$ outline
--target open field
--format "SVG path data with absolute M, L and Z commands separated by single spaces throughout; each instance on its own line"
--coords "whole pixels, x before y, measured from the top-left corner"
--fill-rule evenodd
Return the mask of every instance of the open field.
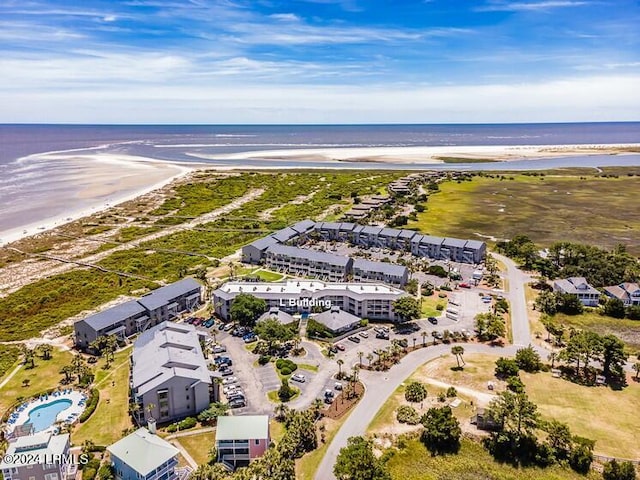
M 97 364 L 95 388 L 100 391 L 100 399 L 96 410 L 86 422 L 76 427 L 72 433 L 72 443 L 78 445 L 88 439 L 99 445 L 108 445 L 120 439 L 124 430 L 133 426 L 128 410 L 129 359 L 130 348 L 117 353 L 110 369 L 104 373 L 100 369 L 101 362 Z
M 592 244 L 610 248 L 620 243 L 628 245 L 630 252 L 640 254 L 640 246 L 634 240 L 640 233 L 640 210 L 627 208 L 640 189 L 640 176 L 622 176 L 618 178 L 606 178 L 589 175 L 580 176 L 568 170 L 566 174 L 547 174 L 543 176 L 532 176 L 520 174 L 505 174 L 504 179 L 475 176 L 473 180 L 459 183 L 447 182 L 440 185 L 440 192 L 431 195 L 426 205 L 426 211 L 418 214 L 418 221 L 409 223 L 409 228 L 418 228 L 423 232 L 435 235 L 476 238 L 480 235 L 499 239 L 510 238 L 517 234 L 525 234 L 540 245 L 548 245 L 556 241 L 573 241 Z
M 184 448 L 199 466 L 208 462 L 210 449 L 215 445 L 215 438 L 216 434 L 215 430 L 210 432 L 196 433 L 192 435 L 181 436 L 177 439 Z
M 444 307 L 446 306 L 447 300 L 446 298 L 444 299 L 439 298 L 435 293 L 434 295 L 427 297 L 421 296 L 420 300 L 421 304 L 421 314 L 422 318 L 433 316 L 439 316 L 441 312 L 437 310 L 436 305 L 440 304 Z
M 445 479 L 468 480 L 580 480 L 600 478 L 600 475 L 593 472 L 586 476 L 556 466 L 544 469 L 536 468 L 523 468 L 519 469 L 494 461 L 490 454 L 478 443 L 463 438 L 460 452 L 456 455 L 432 456 L 419 440 L 408 440 L 404 448 L 395 452 L 387 464 L 393 480 L 438 480 Z
M 592 312 L 586 312 L 579 315 L 567 315 L 560 313 L 553 316 L 554 320 L 563 325 L 572 326 L 576 328 L 587 329 L 603 335 L 606 334 L 613 334 L 624 340 L 631 352 L 640 353 L 640 321 L 625 319 L 618 319 L 602 315 Z
M 550 373 L 527 374 L 521 371 L 521 376 L 531 400 L 538 405 L 538 409 L 544 418 L 554 418 L 569 425 L 573 433 L 596 440 L 595 452 L 603 455 L 640 460 L 640 444 L 637 439 L 640 431 L 640 420 L 637 409 L 640 404 L 640 384 L 633 382 L 622 391 L 615 391 L 605 387 L 590 387 L 578 385 L 565 380 L 552 378 Z
M 73 356 L 70 352 L 53 349 L 49 360 L 44 360 L 40 357 L 36 355 L 35 360 L 35 368 L 29 369 L 21 368 L 8 382 L 0 391 L 0 415 L 20 397 L 28 398 L 43 391 L 57 387 L 64 376 L 58 372 L 62 367 L 69 364 Z M 23 387 L 23 380 L 29 380 L 28 386 Z

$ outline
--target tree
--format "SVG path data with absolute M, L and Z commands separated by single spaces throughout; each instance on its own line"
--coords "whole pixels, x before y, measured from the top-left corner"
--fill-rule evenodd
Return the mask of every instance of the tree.
M 280 421 L 284 421 L 290 409 L 289 408 L 285 403 L 280 403 L 276 406 L 275 411 L 275 415 L 277 420 Z
M 503 430 L 507 433 L 512 434 L 518 440 L 524 436 L 531 436 L 537 426 L 538 422 L 537 406 L 529 400 L 525 393 L 514 393 L 509 390 L 499 393 L 498 397 L 489 404 L 488 411 L 489 416 L 502 426 Z
M 512 376 L 508 378 L 507 379 L 507 389 L 515 393 L 523 393 L 524 391 L 524 387 L 525 387 L 523 382 L 520 378 L 519 376 Z
M 397 316 L 404 322 L 413 320 L 419 318 L 421 314 L 419 305 L 418 301 L 414 298 L 410 296 L 404 296 L 394 301 L 392 304 L 393 309 Z
M 503 318 L 501 316 L 491 313 L 482 313 L 475 316 L 475 329 L 478 336 L 481 340 L 494 340 L 505 335 L 506 330 Z
M 406 386 L 405 393 L 405 399 L 410 402 L 414 403 L 421 402 L 427 397 L 427 390 L 424 384 L 417 381 L 412 381 Z
M 450 406 L 440 408 L 430 408 L 421 420 L 424 429 L 421 434 L 421 440 L 428 449 L 434 454 L 457 452 L 460 447 L 460 443 L 461 429 L 458 421 L 453 414 Z
M 231 318 L 242 326 L 253 327 L 258 317 L 265 312 L 267 306 L 266 301 L 249 294 L 241 293 L 235 297 L 230 309 Z
M 535 351 L 531 345 L 527 346 L 529 347 L 518 349 L 515 356 L 515 360 L 519 368 L 527 372 L 531 373 L 539 371 L 542 365 L 540 355 Z
M 303 411 L 299 411 L 291 410 L 285 419 L 285 434 L 279 445 L 280 452 L 287 458 L 299 458 L 306 452 L 314 450 L 317 446 L 317 439 L 315 425 L 316 413 L 311 409 Z
M 603 480 L 633 480 L 637 479 L 635 467 L 632 463 L 627 461 L 619 463 L 614 459 L 604 465 L 603 474 Z
M 579 377 L 580 371 L 580 365 L 583 364 L 583 371 L 585 376 L 587 375 L 590 361 L 594 359 L 598 359 L 603 350 L 602 337 L 595 333 L 590 331 L 579 331 L 572 335 L 569 340 L 566 347 L 560 353 L 560 358 L 571 363 L 576 363 L 576 369 L 575 374 Z
M 344 360 L 338 358 L 337 363 L 339 370 L 338 375 L 338 379 L 341 379 L 342 377 L 342 365 L 344 364 Z
M 366 357 L 367 358 L 369 367 L 371 366 L 371 363 L 374 357 L 375 356 L 371 353 L 368 353 Z
M 614 335 L 610 334 L 601 337 L 603 374 L 608 378 L 615 377 L 619 378 L 624 375 L 623 368 L 628 357 L 624 350 L 625 350 L 625 346 L 624 342 Z
M 66 365 L 61 368 L 59 372 L 60 373 L 64 375 L 65 375 L 65 384 L 71 383 L 73 374 L 74 374 L 74 369 L 72 365 Z
M 281 382 L 281 386 L 278 392 L 278 396 L 281 402 L 286 402 L 290 400 L 295 394 L 294 390 L 290 386 L 287 379 L 283 378 Z
M 558 311 L 564 313 L 568 315 L 577 315 L 582 313 L 584 309 L 584 306 L 578 297 L 578 296 L 573 294 L 556 292 L 554 295 L 556 296 L 557 306 Z
M 350 437 L 347 446 L 341 449 L 336 460 L 333 471 L 338 480 L 391 480 L 391 477 L 383 462 L 374 456 L 372 443 L 362 437 Z
M 569 457 L 569 463 L 572 469 L 580 473 L 584 474 L 588 473 L 592 462 L 593 462 L 593 450 L 595 443 L 595 441 L 581 437 L 573 437 L 574 442 L 572 450 Z
M 23 344 L 22 348 L 23 360 L 23 365 L 24 363 L 26 369 L 30 369 L 35 367 L 35 355 L 34 350 L 30 348 Z
M 226 415 L 229 409 L 229 405 L 219 402 L 215 402 L 210 404 L 209 408 L 206 409 L 199 413 L 197 417 L 198 421 L 205 423 L 212 423 L 217 421 L 217 417 Z
M 536 309 L 544 314 L 551 316 L 555 315 L 557 312 L 557 301 L 554 292 L 544 291 L 539 294 L 534 303 Z
M 462 357 L 464 353 L 464 349 L 462 346 L 456 345 L 451 348 L 451 352 L 456 358 L 458 370 L 459 369 L 461 368 L 460 361 L 462 361 L 462 365 L 465 365 L 464 359 Z
M 519 367 L 515 360 L 506 358 L 501 356 L 496 362 L 495 375 L 500 378 L 508 378 L 513 376 L 517 376 L 519 372 Z
M 605 303 L 603 309 L 604 314 L 608 316 L 621 319 L 624 318 L 626 313 L 625 308 L 623 301 L 617 298 L 608 298 Z
M 51 359 L 51 355 L 53 348 L 50 344 L 41 344 L 39 348 L 42 354 L 42 359 L 47 360 Z
M 362 359 L 364 355 L 364 352 L 360 351 L 357 353 L 359 360 L 359 365 L 362 366 Z
M 553 369 L 555 366 L 555 362 L 558 358 L 558 354 L 555 352 L 550 352 L 547 358 L 551 363 L 551 368 Z
M 295 332 L 291 329 L 277 321 L 275 318 L 269 318 L 264 320 L 260 321 L 255 324 L 254 333 L 262 340 L 267 342 L 269 350 L 270 352 L 281 343 L 291 340 L 295 337 Z
M 640 379 L 640 362 L 636 362 L 633 366 L 633 369 L 636 373 L 635 377 L 637 381 L 638 380 Z
M 543 429 L 547 432 L 547 437 L 546 442 L 553 452 L 554 456 L 557 460 L 564 460 L 568 458 L 572 448 L 572 436 L 569 427 L 565 424 L 556 420 L 551 420 L 545 424 Z

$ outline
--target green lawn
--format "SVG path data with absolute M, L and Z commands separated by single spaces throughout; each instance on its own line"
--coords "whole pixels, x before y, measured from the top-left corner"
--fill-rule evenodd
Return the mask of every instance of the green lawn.
M 593 331 L 600 334 L 614 334 L 620 338 L 636 353 L 640 352 L 640 321 L 624 319 L 618 319 L 601 315 L 594 312 L 587 312 L 580 315 L 573 316 L 562 314 L 555 314 L 554 319 L 560 324 Z
M 577 385 L 562 379 L 552 378 L 551 373 L 527 374 L 521 371 L 521 376 L 532 401 L 537 404 L 540 412 L 546 418 L 554 418 L 568 424 L 573 433 L 596 440 L 595 451 L 600 454 L 625 458 L 640 459 L 640 443 L 637 436 L 640 431 L 640 417 L 637 412 L 640 404 L 640 384 L 632 381 L 629 386 L 619 392 L 606 387 L 590 387 Z
M 507 174 L 506 179 L 479 177 L 467 182 L 447 182 L 440 184 L 440 192 L 431 195 L 426 204 L 426 211 L 418 214 L 418 221 L 409 223 L 409 228 L 419 228 L 423 233 L 464 238 L 477 238 L 477 234 L 500 238 L 510 238 L 517 234 L 525 234 L 541 245 L 548 245 L 556 241 L 571 241 L 592 244 L 610 248 L 620 243 L 626 244 L 632 253 L 640 253 L 640 245 L 632 240 L 640 235 L 640 210 L 625 208 L 640 189 L 640 177 L 602 178 L 591 175 L 581 176 L 568 171 L 564 174 L 548 172 L 544 177 Z M 590 215 L 580 215 L 587 210 Z
M 100 392 L 100 399 L 97 409 L 85 423 L 79 425 L 72 433 L 72 443 L 78 445 L 88 439 L 99 445 L 108 445 L 121 438 L 123 430 L 133 426 L 131 419 L 128 413 L 129 375 L 129 360 L 130 348 L 118 353 L 114 362 L 109 370 L 103 373 L 98 370 L 96 376 L 97 380 L 95 386 Z
M 305 364 L 302 363 L 298 364 L 298 366 L 301 370 L 302 369 L 313 372 L 318 372 L 319 369 L 317 365 Z
M 411 440 L 407 442 L 405 447 L 395 452 L 387 464 L 393 480 L 544 480 L 574 480 L 597 479 L 601 477 L 593 471 L 585 477 L 568 469 L 561 468 L 557 466 L 543 469 L 537 468 L 516 468 L 494 461 L 491 456 L 480 444 L 464 438 L 461 443 L 461 449 L 457 455 L 432 456 L 419 440 Z
M 255 273 L 260 279 L 261 280 L 267 282 L 276 282 L 281 281 L 284 277 L 284 275 L 276 272 L 274 272 L 267 270 L 261 269 Z
M 58 371 L 64 366 L 70 364 L 72 358 L 72 354 L 68 352 L 54 349 L 51 354 L 51 360 L 44 360 L 38 356 L 35 357 L 35 368 L 26 370 L 23 366 L 0 391 L 0 413 L 4 413 L 6 409 L 12 405 L 19 397 L 28 398 L 43 391 L 59 386 L 60 380 L 64 378 Z M 29 385 L 24 387 L 22 382 L 26 379 L 29 380 Z
M 14 368 L 19 357 L 20 353 L 20 347 L 13 345 L 0 345 L 0 380 Z
M 428 297 L 421 296 L 421 314 L 422 318 L 433 316 L 439 316 L 442 312 L 437 310 L 436 306 L 440 303 L 443 307 L 446 306 L 447 301 L 446 297 L 445 299 L 439 298 L 437 294 L 434 294 Z
M 199 466 L 208 462 L 210 449 L 215 445 L 215 441 L 216 431 L 211 432 L 197 433 L 186 436 L 182 436 L 177 439 Z

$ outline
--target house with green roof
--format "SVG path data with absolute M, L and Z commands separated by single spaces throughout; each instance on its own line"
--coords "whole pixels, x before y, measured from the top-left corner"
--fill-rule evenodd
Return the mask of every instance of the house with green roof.
M 243 415 L 241 416 L 221 416 L 217 418 L 216 442 L 217 460 L 231 469 L 246 466 L 252 461 L 262 456 L 270 445 L 269 419 L 268 415 Z
M 176 468 L 178 464 L 177 458 L 179 450 L 168 442 L 159 437 L 145 428 L 141 428 L 117 442 L 107 447 L 110 457 L 113 470 L 116 480 L 177 480 Z

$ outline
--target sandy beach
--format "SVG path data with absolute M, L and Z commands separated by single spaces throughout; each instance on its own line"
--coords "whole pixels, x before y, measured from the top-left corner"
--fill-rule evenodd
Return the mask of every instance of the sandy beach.
M 438 146 L 392 147 L 342 148 L 325 148 L 251 151 L 220 155 L 213 155 L 187 152 L 193 157 L 211 160 L 248 160 L 252 159 L 273 160 L 294 160 L 303 162 L 375 162 L 409 164 L 414 163 L 429 163 L 436 164 L 445 163 L 445 158 L 467 159 L 471 161 L 485 160 L 498 161 L 510 161 L 528 159 L 557 157 L 575 155 L 593 155 L 622 154 L 634 148 L 640 148 L 637 144 L 622 144 L 600 145 L 586 145 L 486 146 Z
M 131 200 L 159 188 L 196 169 L 198 165 L 188 166 L 127 155 L 107 154 L 72 155 L 57 152 L 38 157 L 38 162 L 55 162 L 58 169 L 65 171 L 55 181 L 69 183 L 69 188 L 62 193 L 69 197 L 64 199 L 67 207 L 62 213 L 47 215 L 46 206 L 42 206 L 42 219 L 16 227 L 0 231 L 0 245 L 7 244 L 23 238 L 45 232 L 75 220 L 98 213 L 118 204 Z

